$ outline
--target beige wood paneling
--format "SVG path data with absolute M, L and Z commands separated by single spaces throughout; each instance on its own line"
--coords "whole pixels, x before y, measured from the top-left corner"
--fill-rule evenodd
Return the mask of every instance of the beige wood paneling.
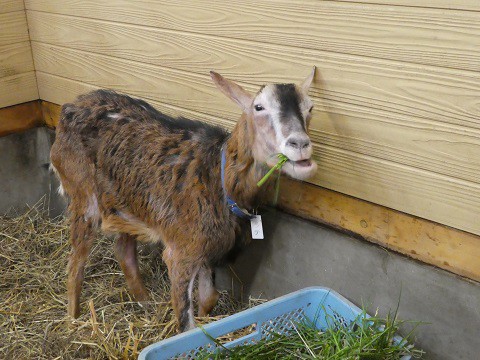
M 24 10 L 24 4 L 23 0 L 0 0 L 0 14 L 5 13 L 22 10 Z
M 288 82 L 301 80 L 315 63 L 319 75 L 311 92 L 316 105 L 311 134 L 321 167 L 313 183 L 354 196 L 480 235 L 480 34 L 480 10 L 474 1 L 425 0 L 420 5 L 409 0 L 363 1 L 262 1 L 212 2 L 205 0 L 182 2 L 167 0 L 162 2 L 117 0 L 113 1 L 26 0 L 26 4 L 41 98 L 56 103 L 70 101 L 78 94 L 94 87 L 109 87 L 150 100 L 160 110 L 172 115 L 180 114 L 231 127 L 240 112 L 215 89 L 207 73 L 212 68 L 237 81 L 250 90 L 265 82 Z
M 449 9 L 472 10 L 476 11 L 480 11 L 480 2 L 477 0 L 334 0 L 341 2 L 357 3 L 366 4 L 370 3 L 371 4 L 394 5 L 400 6 L 423 7 L 432 8 Z
M 73 101 L 78 95 L 100 88 L 100 87 L 46 73 L 39 71 L 37 74 L 39 85 L 41 99 L 57 104 L 62 104 Z M 239 114 L 235 114 L 233 120 L 229 120 L 225 117 L 221 118 L 184 108 L 154 100 L 147 100 L 153 106 L 164 113 L 171 116 L 185 116 L 190 118 L 200 120 L 212 124 L 220 125 L 228 129 L 232 129 Z
M 10 76 L 21 73 L 33 71 L 34 69 L 30 43 L 28 41 L 24 42 L 16 43 L 8 45 L 0 45 L 0 78 Z
M 318 145 L 317 158 L 321 162 L 321 167 L 312 182 L 321 186 L 402 211 L 414 215 L 425 218 L 479 235 L 480 215 L 479 211 L 480 197 L 480 184 L 461 181 L 429 172 L 340 149 Z
M 321 164 L 321 169 L 313 181 L 319 185 L 390 207 L 393 203 L 401 209 L 408 209 L 411 214 L 428 218 L 441 223 L 457 227 L 478 234 L 478 205 L 480 201 L 480 186 L 474 183 L 464 182 L 417 169 L 323 145 L 315 145 L 315 155 Z M 38 73 L 40 88 L 48 94 L 47 101 L 58 103 L 70 101 L 80 93 L 96 88 L 79 82 L 60 78 L 48 74 Z M 178 109 L 183 104 L 177 104 L 177 110 L 155 101 L 151 103 L 160 110 L 172 115 L 180 114 L 211 122 L 223 123 L 210 116 L 193 111 Z M 423 198 L 429 201 L 418 201 Z
M 35 75 L 36 74 L 32 71 L 7 77 L 0 78 L 0 108 L 22 103 L 38 99 L 38 93 Z
M 38 99 L 38 91 L 35 77 L 33 61 L 23 1 L 0 1 L 0 108 Z
M 285 48 L 267 45 L 260 51 L 249 43 L 231 39 L 208 38 L 208 47 L 204 46 L 206 38 L 202 36 L 126 25 L 33 12 L 28 13 L 31 35 L 33 40 L 144 62 L 204 74 L 209 66 L 221 71 L 226 75 L 247 81 L 260 77 L 269 80 L 278 80 L 278 75 L 269 74 L 295 74 L 295 71 L 309 65 L 323 54 L 312 50 L 302 56 L 298 56 L 298 49 Z M 325 121 L 328 128 L 327 133 L 318 133 L 319 139 L 329 144 L 413 166 L 423 165 L 425 169 L 467 180 L 476 181 L 480 170 L 480 157 L 474 157 L 480 133 L 476 130 L 467 135 L 462 129 L 450 128 L 441 124 L 434 124 L 417 117 L 412 122 L 410 114 L 393 114 L 386 110 L 380 110 L 372 123 L 370 113 L 372 107 L 339 102 L 330 108 L 332 116 L 323 111 L 318 129 L 322 129 Z M 252 73 L 253 69 L 270 69 L 270 73 Z M 453 78 L 457 75 L 439 72 L 438 79 L 445 75 Z M 335 77 L 342 71 L 337 67 Z M 424 76 L 422 80 L 425 84 L 429 79 Z M 378 80 L 374 77 L 371 83 L 375 84 Z M 410 66 L 411 71 L 415 71 L 416 67 Z M 287 80 L 296 80 L 291 75 Z M 362 95 L 361 88 L 357 97 Z M 384 121 L 390 118 L 394 120 Z
M 28 29 L 27 27 L 26 16 L 24 11 L 18 11 L 2 14 L 0 14 L 0 44 L 5 45 L 12 44 L 18 42 L 29 41 Z
M 365 105 L 361 86 L 358 89 L 356 103 L 350 102 L 343 103 L 336 101 L 334 96 L 324 97 L 329 93 L 321 89 L 322 83 L 315 92 L 317 107 L 312 125 L 312 136 L 315 141 L 403 164 L 418 167 L 445 175 L 476 182 L 480 171 L 480 156 L 476 156 L 480 142 L 480 130 L 466 130 L 449 124 L 427 120 L 418 115 L 414 117 L 403 114 L 389 112 L 388 109 L 374 110 L 370 107 L 371 101 Z M 185 107 L 183 103 L 190 100 L 184 94 L 191 94 L 188 85 L 189 80 L 200 83 L 195 85 L 197 101 L 187 107 L 202 112 L 220 116 L 226 115 L 234 118 L 238 115 L 226 99 L 219 97 L 207 74 L 199 76 L 121 59 L 109 58 L 38 43 L 34 43 L 34 51 L 38 70 L 101 86 L 111 86 L 138 96 L 169 102 L 169 98 L 173 97 L 172 104 Z M 313 60 L 294 58 L 294 53 L 290 54 L 288 49 L 284 49 L 283 58 L 276 61 L 273 54 L 269 60 L 274 71 L 279 74 L 294 73 L 294 69 L 306 68 L 308 63 Z M 235 79 L 245 77 L 240 75 L 246 72 L 254 66 L 256 58 L 244 51 L 243 61 L 236 73 L 227 70 Z M 184 50 L 179 55 L 183 60 L 185 70 L 189 67 L 187 62 L 202 68 L 196 51 Z M 235 66 L 236 55 L 230 47 L 223 47 L 229 50 L 218 65 L 223 69 L 230 69 Z M 328 73 L 324 71 L 322 76 L 326 85 L 342 76 L 342 65 L 338 66 Z M 411 88 L 428 86 L 429 78 L 412 81 Z M 393 89 L 401 96 L 405 88 Z M 382 81 L 372 75 L 371 83 Z M 185 84 L 180 86 L 176 80 L 179 76 Z M 345 93 L 347 93 L 349 84 L 344 82 Z M 355 76 L 363 75 L 353 73 L 351 80 L 356 81 Z M 480 94 L 480 76 L 478 76 L 478 91 Z M 133 82 L 146 82 L 139 87 Z M 203 68 L 208 66 L 209 62 L 206 58 Z M 286 80 L 295 80 L 290 74 Z M 377 92 L 376 97 L 383 96 L 382 92 Z M 109 83 L 110 79 L 115 79 L 116 83 Z M 242 54 L 242 49 L 238 49 L 238 54 Z M 138 80 L 130 80 L 132 75 Z M 279 76 L 269 75 L 273 79 Z M 296 80 L 302 76 L 297 74 Z M 390 107 L 396 107 L 393 102 Z M 417 99 L 411 97 L 412 102 Z M 431 99 L 436 100 L 432 94 Z
M 137 96 L 195 110 L 204 113 L 236 119 L 240 114 L 224 96 L 220 96 L 207 74 L 203 75 L 193 74 L 150 65 L 136 63 L 132 61 L 92 54 L 64 48 L 60 48 L 33 42 L 33 48 L 36 70 L 83 82 L 97 86 L 111 88 Z
M 377 111 L 369 111 L 365 107 L 351 106 L 350 109 L 334 109 L 330 111 L 315 111 L 311 133 L 312 140 L 318 143 L 351 151 L 361 154 L 390 161 L 401 165 L 405 165 L 429 171 L 454 178 L 478 183 L 480 171 L 480 158 L 479 153 L 480 133 L 476 130 L 463 130 L 459 128 L 411 118 L 412 117 L 398 115 L 394 116 L 385 112 Z
M 46 42 L 61 43 L 78 48 L 100 51 L 113 51 L 112 55 L 133 58 L 140 56 L 137 49 L 143 45 L 152 50 L 145 54 L 152 61 L 162 61 L 154 56 L 172 49 L 170 43 L 166 50 L 162 50 L 163 37 L 173 36 L 149 28 L 134 26 L 126 26 L 123 22 L 181 31 L 179 47 L 185 46 L 191 33 L 215 36 L 220 44 L 218 37 L 235 38 L 258 42 L 263 45 L 250 44 L 250 51 L 264 47 L 263 43 L 285 45 L 301 48 L 321 50 L 470 70 L 480 70 L 480 48 L 477 41 L 480 36 L 480 12 L 449 11 L 404 7 L 389 7 L 374 5 L 363 5 L 325 1 L 302 1 L 300 7 L 298 2 L 281 1 L 271 4 L 267 1 L 259 1 L 253 5 L 250 1 L 218 2 L 213 7 L 208 0 L 191 2 L 183 6 L 171 1 L 149 4 L 141 7 L 141 1 L 134 4 L 118 1 L 100 1 L 82 6 L 75 1 L 66 0 L 57 6 L 55 1 L 27 2 L 27 8 L 107 20 L 109 22 L 94 22 L 88 19 L 57 16 L 45 13 L 29 13 L 32 35 Z M 211 39 L 205 39 L 192 45 L 198 47 Z M 123 23 L 111 23 L 112 19 Z
M 474 127 L 480 130 L 480 123 L 478 119 L 479 111 L 476 105 L 480 86 L 478 81 L 480 77 L 477 73 L 385 61 L 305 49 L 301 52 L 297 49 L 273 45 L 264 45 L 260 51 L 250 45 L 236 41 L 212 41 L 190 36 L 189 42 L 182 42 L 174 36 L 169 45 L 170 50 L 174 44 L 178 44 L 177 53 L 164 61 L 166 66 L 189 71 L 196 71 L 205 75 L 208 64 L 227 75 L 243 81 L 250 81 L 256 78 L 257 82 L 278 80 L 278 74 L 282 74 L 283 80 L 297 80 L 301 69 L 315 64 L 321 69 L 320 73 L 326 81 L 325 88 L 321 89 L 321 97 L 350 104 L 363 105 L 368 104 L 368 107 L 415 117 L 438 120 L 446 123 Z M 139 59 L 143 56 L 138 54 L 135 59 L 147 63 L 148 59 Z M 99 50 L 94 45 L 88 52 Z M 223 49 L 222 56 L 218 56 L 219 49 Z M 196 57 L 202 50 L 204 56 Z M 216 59 L 209 61 L 213 56 L 217 53 Z M 205 47 L 214 49 L 210 53 Z M 106 44 L 112 44 L 107 39 Z M 32 37 L 36 36 L 33 30 Z

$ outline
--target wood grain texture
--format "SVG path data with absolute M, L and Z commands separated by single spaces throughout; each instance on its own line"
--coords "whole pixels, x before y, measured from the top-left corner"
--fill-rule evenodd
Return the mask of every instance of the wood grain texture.
M 33 59 L 32 58 L 31 47 L 29 42 L 21 42 L 17 43 L 8 45 L 0 45 L 0 78 L 14 75 L 26 72 L 34 71 Z
M 100 87 L 110 88 L 140 97 L 215 115 L 237 118 L 240 114 L 223 95 L 221 97 L 207 74 L 202 76 L 144 64 L 138 64 L 131 61 L 97 55 L 64 48 L 55 47 L 38 43 L 33 43 L 33 52 L 37 71 L 48 73 L 71 79 Z M 43 90 L 41 90 L 42 99 L 48 100 Z
M 25 11 L 21 11 L 11 12 L 10 13 L 0 14 L 0 45 L 7 45 L 19 42 L 29 41 L 29 38 Z
M 0 0 L 0 14 L 17 11 L 24 10 L 24 4 L 23 0 Z
M 312 182 L 318 185 L 414 215 L 476 234 L 480 234 L 480 184 L 462 181 L 414 168 L 336 148 L 331 148 L 324 145 L 317 145 L 315 152 L 320 168 Z
M 4 14 L 9 12 L 16 11 L 24 10 L 24 7 L 23 0 L 0 0 L 0 14 Z
M 108 22 L 96 22 L 78 18 L 55 16 L 44 13 L 29 13 L 29 21 L 33 33 L 42 33 L 44 38 L 56 38 L 77 46 L 90 42 L 89 48 L 115 47 L 117 51 L 123 37 L 129 37 L 135 48 L 153 40 L 162 42 L 163 34 L 152 28 L 133 26 L 111 22 L 111 20 L 180 31 L 186 36 L 193 33 L 217 37 L 249 40 L 250 50 L 260 49 L 266 44 L 278 44 L 304 49 L 313 49 L 408 62 L 478 71 L 480 67 L 480 12 L 461 12 L 405 7 L 395 7 L 310 0 L 299 2 L 285 1 L 261 1 L 253 3 L 245 0 L 233 2 L 216 2 L 214 8 L 208 0 L 180 4 L 175 1 L 164 1 L 140 7 L 141 2 L 127 4 L 118 0 L 113 7 L 110 2 L 100 1 L 80 8 L 75 1 L 62 1 L 60 6 L 34 3 L 27 8 L 40 9 L 71 15 L 78 15 L 105 20 Z M 159 48 L 149 44 L 147 48 Z
M 353 106 L 348 110 L 344 106 L 338 107 L 330 107 L 323 110 L 315 110 L 312 122 L 311 139 L 317 143 L 347 150 L 367 156 L 387 160 L 398 164 L 405 165 L 462 180 L 478 183 L 480 171 L 480 134 L 476 131 L 459 128 L 399 115 L 394 116 L 384 112 L 369 111 L 365 108 Z
M 23 1 L 2 1 L 0 3 L 0 108 L 22 103 L 38 99 L 38 92 L 30 43 Z M 27 116 L 26 120 L 19 119 L 18 129 L 22 129 L 25 126 L 30 126 L 30 120 Z M 10 127 L 11 118 L 8 124 L 4 125 Z M 6 131 L 6 127 L 1 128 Z
M 35 74 L 32 70 L 31 72 L 19 74 L 7 77 L 0 78 L 0 108 L 1 108 L 26 102 L 39 99 Z
M 413 116 L 381 109 L 371 109 L 371 101 L 365 102 L 361 86 L 357 89 L 355 101 L 341 102 L 331 94 L 327 99 L 328 88 L 341 89 L 339 80 L 345 72 L 341 64 L 328 71 L 325 67 L 320 70 L 321 79 L 312 92 L 317 106 L 312 124 L 312 137 L 314 141 L 402 164 L 417 167 L 444 175 L 478 183 L 480 168 L 480 129 L 469 130 L 443 122 L 426 119 L 417 114 Z M 219 95 L 206 74 L 199 75 L 113 58 L 38 43 L 34 43 L 33 47 L 38 70 L 102 87 L 110 87 L 139 96 L 221 117 L 237 118 L 238 112 L 228 101 Z M 224 46 L 225 54 L 217 65 L 234 79 L 248 80 L 243 73 L 253 69 L 258 58 L 244 49 L 233 46 Z M 296 69 L 306 68 L 310 60 L 302 61 L 301 57 L 295 57 L 291 50 L 285 49 L 282 59 L 276 59 L 274 54 L 267 58 L 273 72 L 251 77 L 258 83 L 258 77 L 269 80 L 298 80 L 303 75 L 292 76 Z M 178 51 L 183 61 L 179 66 L 183 71 L 189 68 L 187 61 L 194 67 L 205 69 L 208 65 L 208 58 L 201 59 L 195 51 Z M 411 88 L 428 86 L 429 78 L 411 80 Z M 195 83 L 195 102 L 189 101 L 191 89 L 189 82 Z M 400 98 L 408 89 L 392 85 Z M 432 94 L 425 106 L 431 101 L 430 109 L 436 106 L 437 100 Z M 374 96 L 378 98 L 385 95 L 378 85 Z M 243 60 L 235 71 L 231 70 L 243 53 Z M 368 75 L 352 72 L 351 80 Z M 371 84 L 380 84 L 382 80 L 372 75 Z M 350 85 L 342 80 L 343 91 L 347 94 Z M 480 99 L 480 76 L 478 76 L 477 95 Z M 255 87 L 245 83 L 246 88 L 257 91 Z M 411 96 L 411 102 L 418 102 L 418 98 Z M 396 108 L 394 102 L 388 108 Z M 342 63 L 347 68 L 353 65 Z M 431 88 L 432 93 L 440 88 Z M 451 80 L 457 80 L 452 74 Z M 210 44 L 209 49 L 215 48 Z
M 0 109 L 0 136 L 4 136 L 9 134 L 26 130 L 35 127 L 40 126 L 44 124 L 43 119 L 42 112 L 38 101 L 29 102 Z
M 211 122 L 231 126 L 239 113 L 229 101 L 221 96 L 211 83 L 207 72 L 212 68 L 237 81 L 250 90 L 267 81 L 299 81 L 314 63 L 320 70 L 312 94 L 316 106 L 311 133 L 321 170 L 313 181 L 317 184 L 406 212 L 475 233 L 480 233 L 480 178 L 480 11 L 463 11 L 470 0 L 452 3 L 461 6 L 459 10 L 445 10 L 445 0 L 438 0 L 438 10 L 430 0 L 415 5 L 408 0 L 401 6 L 393 0 L 380 4 L 333 1 L 263 1 L 243 0 L 231 3 L 200 1 L 126 1 L 26 0 L 41 98 L 55 102 L 68 101 L 83 90 L 95 87 L 110 87 L 148 100 L 165 113 L 190 115 Z
M 420 1 L 416 0 L 336 0 L 334 1 L 352 3 L 371 4 L 394 5 L 400 6 L 423 7 L 429 8 L 450 9 L 480 11 L 480 2 L 477 0 L 424 0 Z
M 219 45 L 226 49 L 224 56 L 213 65 L 225 75 L 244 81 L 255 79 L 257 84 L 266 81 L 277 81 L 280 73 L 285 81 L 299 80 L 299 69 L 309 68 L 313 62 L 319 66 L 324 83 L 320 83 L 315 93 L 319 98 L 328 102 L 335 101 L 337 107 L 344 103 L 347 107 L 354 105 L 392 113 L 421 119 L 434 120 L 447 124 L 460 125 L 480 129 L 479 112 L 477 101 L 480 90 L 480 74 L 437 68 L 422 68 L 412 65 L 403 65 L 377 60 L 365 59 L 337 54 L 332 54 L 313 51 L 309 54 L 299 54 L 295 50 L 273 46 L 266 46 L 260 56 L 239 45 L 224 43 Z M 186 70 L 191 64 L 194 69 L 203 69 L 202 74 L 206 73 L 205 69 L 211 62 L 203 63 L 192 50 L 183 50 L 179 45 L 177 58 L 184 59 L 178 62 L 176 67 Z M 259 57 L 263 58 L 263 66 L 251 67 Z M 55 52 L 64 53 L 69 50 L 57 48 Z M 41 51 L 44 44 L 33 45 Z M 278 59 L 278 52 L 282 52 L 282 57 Z M 233 63 L 244 64 L 233 67 Z M 238 60 L 243 55 L 243 61 Z M 258 70 L 252 73 L 252 68 Z
M 282 178 L 281 189 L 278 206 L 287 212 L 344 230 L 350 231 L 366 239 L 429 264 L 434 265 L 462 276 L 475 280 L 480 281 L 480 249 L 478 245 L 480 237 L 406 214 L 375 204 L 310 184 L 303 183 L 287 178 Z M 42 100 L 43 119 L 49 126 L 54 127 L 58 122 L 60 114 L 60 105 L 48 102 Z M 156 103 L 156 107 L 160 109 L 163 105 Z M 90 87 L 86 85 L 85 90 Z
M 479 234 L 480 214 L 479 208 L 480 200 L 480 184 L 458 180 L 411 167 L 320 144 L 315 144 L 315 156 L 319 162 L 320 170 L 313 182 L 319 185 L 409 213 L 418 216 Z M 41 98 L 56 103 L 71 101 L 74 97 L 97 87 L 43 73 L 37 73 L 38 81 L 45 94 L 40 94 Z M 175 116 L 180 114 L 214 123 L 219 123 L 231 127 L 233 122 L 221 121 L 219 117 L 209 115 L 192 109 L 185 110 L 181 103 L 174 106 L 163 104 L 157 100 L 151 103 L 161 111 Z M 219 111 L 213 104 L 210 113 Z
M 73 101 L 78 95 L 100 88 L 100 87 L 41 72 L 37 72 L 37 78 L 39 83 L 40 93 L 40 98 L 49 102 L 58 104 L 62 104 Z M 231 130 L 236 121 L 227 120 L 223 117 L 217 117 L 162 102 L 148 99 L 148 102 L 160 111 L 168 115 L 176 117 L 181 116 L 185 116 L 194 119 L 200 120 L 211 124 L 220 125 Z M 50 125 L 56 126 L 58 120 L 54 117 L 58 114 L 52 111 L 52 118 L 45 121 Z M 238 114 L 235 119 L 240 115 Z
M 303 183 L 282 177 L 280 196 L 278 206 L 282 209 L 290 213 L 355 233 L 371 241 L 419 260 L 439 267 L 480 282 L 480 237 L 384 207 L 313 185 Z

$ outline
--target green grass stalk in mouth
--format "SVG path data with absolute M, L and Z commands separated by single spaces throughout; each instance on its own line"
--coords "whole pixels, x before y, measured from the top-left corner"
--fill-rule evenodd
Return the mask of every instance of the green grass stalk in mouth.
M 279 154 L 276 156 L 280 159 L 279 160 L 267 173 L 257 184 L 258 187 L 261 187 L 275 171 L 279 171 L 288 160 L 288 157 L 283 154 Z

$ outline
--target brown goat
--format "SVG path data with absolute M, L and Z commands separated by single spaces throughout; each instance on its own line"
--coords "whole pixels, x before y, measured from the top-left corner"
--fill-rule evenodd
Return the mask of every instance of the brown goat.
M 68 314 L 76 318 L 79 314 L 79 301 L 85 266 L 98 226 L 105 232 L 116 234 L 116 254 L 131 293 L 139 301 L 148 299 L 148 293 L 141 279 L 137 262 L 136 241 L 162 243 L 164 247 L 163 258 L 167 266 L 171 283 L 171 298 L 181 332 L 194 326 L 192 296 L 193 283 L 198 274 L 199 294 L 199 315 L 204 316 L 210 312 L 218 300 L 218 293 L 213 284 L 213 267 L 221 262 L 232 250 L 245 242 L 242 230 L 249 220 L 231 211 L 234 206 L 227 206 L 227 199 L 234 199 L 240 208 L 253 209 L 260 193 L 256 183 L 277 160 L 276 154 L 283 152 L 289 159 L 281 171 L 297 179 L 304 179 L 316 172 L 316 164 L 311 160 L 312 148 L 307 132 L 312 105 L 307 93 L 314 76 L 315 68 L 302 85 L 286 84 L 264 85 L 254 97 L 238 85 L 211 71 L 211 76 L 218 88 L 242 108 L 243 114 L 230 135 L 221 128 L 182 118 L 174 119 L 159 112 L 144 101 L 102 89 L 80 96 L 75 102 L 63 105 L 55 141 L 51 150 L 52 166 L 62 182 L 60 190 L 68 195 L 71 220 L 71 251 L 68 268 Z M 225 185 L 222 186 L 221 154 L 226 159 L 224 173 Z

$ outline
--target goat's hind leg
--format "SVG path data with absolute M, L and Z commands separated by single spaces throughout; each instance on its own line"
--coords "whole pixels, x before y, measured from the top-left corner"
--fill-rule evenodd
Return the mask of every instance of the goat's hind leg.
M 80 310 L 79 306 L 81 290 L 84 278 L 84 271 L 88 256 L 90 252 L 95 236 L 94 222 L 90 219 L 87 219 L 82 215 L 72 213 L 70 228 L 70 238 L 72 249 L 69 257 L 69 261 L 67 270 L 68 274 L 67 287 L 68 306 L 67 311 L 70 316 L 77 318 L 80 314 Z
M 213 309 L 217 303 L 219 298 L 219 293 L 216 289 L 214 283 L 214 271 L 211 267 L 207 265 L 203 265 L 200 270 L 199 273 L 198 289 L 199 293 L 199 316 L 202 317 L 207 316 Z
M 146 301 L 149 297 L 148 292 L 143 283 L 140 273 L 137 260 L 137 242 L 134 236 L 123 233 L 118 238 L 116 244 L 116 256 L 119 262 L 123 272 L 130 292 L 137 301 Z

